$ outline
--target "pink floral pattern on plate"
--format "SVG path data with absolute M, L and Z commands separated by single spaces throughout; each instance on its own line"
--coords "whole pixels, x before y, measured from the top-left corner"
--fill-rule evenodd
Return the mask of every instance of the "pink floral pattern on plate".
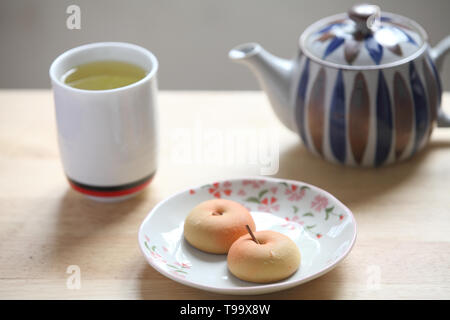
M 280 207 L 281 206 L 277 203 L 277 198 L 273 197 L 267 197 L 262 200 L 261 199 L 261 204 L 262 205 L 258 206 L 258 210 L 261 211 L 268 212 L 279 211 Z
M 227 181 L 226 181 L 221 184 L 218 182 L 216 182 L 210 185 L 206 185 L 201 188 L 208 188 L 208 192 L 214 196 L 216 198 L 220 198 L 225 195 L 226 196 L 230 196 L 232 192 L 231 186 L 232 188 L 232 186 L 231 182 Z
M 306 191 L 309 187 L 305 186 L 300 187 L 300 188 L 296 185 L 291 185 L 290 187 L 286 188 L 285 193 L 286 196 L 287 194 L 287 199 L 290 201 L 298 201 L 304 198 Z
M 298 217 L 300 203 L 305 197 L 310 188 L 307 186 L 300 186 L 296 184 L 289 184 L 285 182 L 280 182 L 279 185 L 285 188 L 284 189 L 283 197 L 290 202 L 294 202 L 297 204 L 292 206 L 294 216 L 285 216 L 286 223 L 281 226 L 290 230 L 294 230 L 297 228 L 301 228 L 312 235 L 317 239 L 323 238 L 323 233 L 317 230 L 317 223 L 308 223 L 307 219 L 314 218 L 316 213 L 323 213 L 325 221 L 329 220 L 330 216 L 337 216 L 340 220 L 344 220 L 344 215 L 335 213 L 335 206 L 326 207 L 331 203 L 327 197 L 320 195 L 316 195 L 311 202 L 309 206 L 312 211 L 308 211 L 302 214 L 303 220 Z M 259 204 L 255 209 L 259 211 L 271 213 L 277 212 L 283 209 L 281 206 L 279 199 L 274 196 L 269 196 L 270 193 L 274 194 L 278 192 L 278 187 L 272 187 L 268 188 L 263 188 L 256 194 L 249 197 L 245 197 L 244 202 L 251 204 Z M 245 196 L 247 193 L 238 194 L 240 196 Z M 247 182 L 247 185 L 255 186 Z
M 319 195 L 317 195 L 311 203 L 311 209 L 313 209 L 318 212 L 319 212 L 327 207 L 328 203 L 328 199 L 326 197 Z
M 265 184 L 265 180 L 243 180 L 242 184 L 244 185 L 242 186 L 247 186 L 249 185 L 253 187 L 254 189 L 258 189 L 259 188 Z
M 175 260 L 173 263 L 169 263 L 166 258 L 165 258 L 158 252 L 156 244 L 151 246 L 149 243 L 150 239 L 146 234 L 144 244 L 149 253 L 152 260 L 158 263 L 163 263 L 166 267 L 170 268 L 170 273 L 176 276 L 181 278 L 185 278 L 188 274 L 187 270 L 191 268 L 191 264 L 187 262 L 180 262 Z M 163 246 L 164 253 L 168 253 L 168 249 Z

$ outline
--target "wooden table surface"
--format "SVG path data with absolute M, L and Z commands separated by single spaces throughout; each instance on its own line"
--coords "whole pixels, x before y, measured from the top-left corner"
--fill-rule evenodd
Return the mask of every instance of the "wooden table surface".
M 0 298 L 66 299 L 70 298 L 103 299 L 230 299 L 248 298 L 267 299 L 366 299 L 417 298 L 450 299 L 450 129 L 436 129 L 427 148 L 409 161 L 379 169 L 354 169 L 328 163 L 309 153 L 294 134 L 283 127 L 275 117 L 262 92 L 161 92 L 159 97 L 160 139 L 160 165 L 154 180 L 147 190 L 136 198 L 116 204 L 95 203 L 70 189 L 63 173 L 58 153 L 53 101 L 50 90 L 0 90 Z M 353 250 L 345 260 L 329 273 L 310 282 L 288 290 L 267 295 L 244 297 L 215 294 L 188 287 L 167 279 L 149 266 L 138 248 L 137 233 L 141 222 L 154 205 L 176 191 L 222 179 L 260 174 L 261 165 L 251 164 L 216 164 L 200 159 L 182 163 L 176 159 L 174 148 L 177 144 L 177 133 L 180 129 L 192 135 L 190 148 L 195 148 L 194 132 L 206 132 L 212 129 L 222 135 L 228 130 L 259 130 L 273 134 L 279 143 L 279 169 L 276 177 L 299 180 L 316 185 L 332 193 L 353 211 L 358 225 L 358 237 Z M 69 265 L 79 265 L 81 278 L 80 289 L 69 289 L 66 285 Z M 444 96 L 445 110 L 450 111 L 450 92 Z

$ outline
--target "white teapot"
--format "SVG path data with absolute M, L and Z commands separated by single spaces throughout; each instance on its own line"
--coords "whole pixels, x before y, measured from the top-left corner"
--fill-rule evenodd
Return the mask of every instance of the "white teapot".
M 450 118 L 440 110 L 442 90 L 438 73 L 442 66 L 443 58 L 450 50 L 450 36 L 441 41 L 434 49 L 427 42 L 427 34 L 421 26 L 412 20 L 395 14 L 382 12 L 375 5 L 361 4 L 353 7 L 348 12 L 325 18 L 311 25 L 304 31 L 299 40 L 299 53 L 294 60 L 281 59 L 269 53 L 256 43 L 248 43 L 236 47 L 228 53 L 232 60 L 248 65 L 255 74 L 267 94 L 277 116 L 287 127 L 298 133 L 308 149 L 330 161 L 355 166 L 381 166 L 411 157 L 425 146 L 436 122 L 440 126 L 450 126 Z

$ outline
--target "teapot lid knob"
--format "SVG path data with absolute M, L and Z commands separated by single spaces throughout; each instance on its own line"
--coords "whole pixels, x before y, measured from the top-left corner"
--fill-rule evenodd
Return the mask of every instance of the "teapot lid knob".
M 367 4 L 357 4 L 352 7 L 348 12 L 349 18 L 354 21 L 356 25 L 356 29 L 364 35 L 370 34 L 374 32 L 377 28 L 380 23 L 380 15 L 381 11 L 379 6 L 375 5 Z

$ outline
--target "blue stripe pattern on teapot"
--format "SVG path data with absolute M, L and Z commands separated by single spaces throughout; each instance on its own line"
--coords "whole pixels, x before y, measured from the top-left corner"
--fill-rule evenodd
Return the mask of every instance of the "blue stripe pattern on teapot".
M 408 158 L 424 147 L 435 124 L 437 111 L 440 103 L 441 87 L 436 69 L 427 53 L 409 62 L 389 68 L 370 70 L 327 68 L 303 55 L 300 56 L 299 77 L 295 102 L 295 115 L 298 132 L 306 147 L 315 153 L 333 162 L 356 166 L 380 166 Z

